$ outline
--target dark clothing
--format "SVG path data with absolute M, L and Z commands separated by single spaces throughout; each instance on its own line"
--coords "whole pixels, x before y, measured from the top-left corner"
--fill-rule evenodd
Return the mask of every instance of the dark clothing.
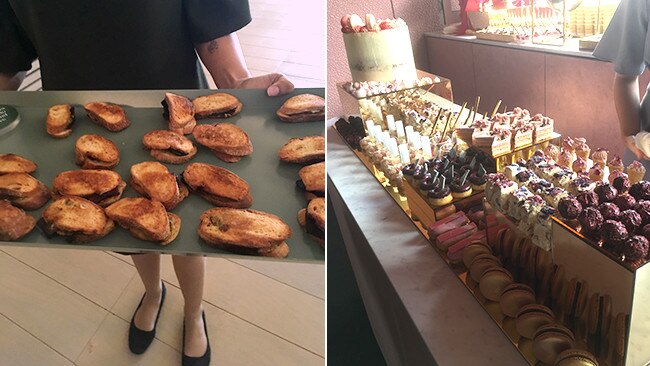
M 247 0 L 65 0 L 0 0 L 0 72 L 11 74 L 31 69 L 31 62 L 38 57 L 40 61 L 43 89 L 49 90 L 120 89 L 193 89 L 201 87 L 197 57 L 194 48 L 195 43 L 204 43 L 239 30 L 251 21 L 249 6 Z

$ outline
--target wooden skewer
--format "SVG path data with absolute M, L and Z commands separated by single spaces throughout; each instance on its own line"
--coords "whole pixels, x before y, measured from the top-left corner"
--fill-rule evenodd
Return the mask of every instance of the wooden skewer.
M 493 119 L 496 114 L 497 113 L 500 106 L 502 102 L 502 100 L 499 100 L 496 105 L 494 109 L 493 110 L 492 114 L 490 115 L 490 119 Z
M 451 111 L 450 110 L 447 116 L 446 114 L 446 121 L 445 126 L 442 133 L 441 137 L 441 141 L 443 141 L 446 134 L 447 129 L 449 125 L 451 115 Z
M 465 125 L 463 126 L 469 125 L 469 121 L 471 116 L 474 111 L 474 107 L 471 107 L 469 111 L 468 110 L 468 114 L 466 120 L 465 120 L 463 125 Z
M 504 108 L 502 113 L 506 113 L 507 111 L 507 105 L 504 105 Z
M 454 123 L 453 127 L 455 130 L 458 125 L 458 121 L 459 123 L 462 114 L 465 108 L 466 108 L 467 102 L 465 102 L 462 106 L 460 111 L 459 111 Z
M 480 104 L 480 100 L 481 98 L 479 95 L 477 98 L 475 112 L 474 119 L 473 117 L 472 122 L 474 122 L 476 118 L 476 113 L 478 113 L 479 108 Z
M 440 118 L 443 114 L 443 108 L 440 108 L 437 115 L 435 120 L 433 124 L 433 128 L 432 135 L 435 134 L 436 128 L 437 130 L 437 125 L 440 119 Z

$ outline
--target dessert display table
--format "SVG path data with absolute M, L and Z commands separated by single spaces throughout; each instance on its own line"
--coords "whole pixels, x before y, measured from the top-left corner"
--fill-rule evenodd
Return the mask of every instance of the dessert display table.
M 342 231 L 346 247 L 374 333 L 388 363 L 394 365 L 440 364 L 445 365 L 527 365 L 526 361 L 452 270 L 415 226 L 411 220 L 393 200 L 385 189 L 367 169 L 336 131 L 328 127 L 328 194 Z M 329 120 L 328 126 L 333 124 L 336 120 Z

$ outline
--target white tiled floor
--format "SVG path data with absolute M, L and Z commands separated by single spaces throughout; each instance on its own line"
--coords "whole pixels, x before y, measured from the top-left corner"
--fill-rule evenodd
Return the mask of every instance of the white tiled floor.
M 109 252 L 36 248 L 2 247 L 0 251 L 0 364 L 13 366 L 52 365 L 179 365 L 182 340 L 182 297 L 168 255 L 163 262 L 163 277 L 168 289 L 167 299 L 162 310 L 155 341 L 150 350 L 140 356 L 131 355 L 127 345 L 127 331 L 132 314 L 143 292 L 143 287 L 129 258 Z M 204 299 L 214 365 L 324 365 L 324 265 L 281 263 L 244 259 L 238 260 L 209 258 Z

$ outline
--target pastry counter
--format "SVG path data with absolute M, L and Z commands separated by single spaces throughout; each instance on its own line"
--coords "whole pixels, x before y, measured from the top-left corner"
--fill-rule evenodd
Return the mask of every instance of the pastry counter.
M 374 333 L 388 364 L 399 365 L 439 364 L 445 365 L 527 365 L 525 360 L 494 321 L 490 317 L 422 234 L 414 227 L 413 223 L 343 140 L 337 132 L 328 126 L 327 142 L 328 180 L 328 193 L 343 234 L 345 244 Z M 329 126 L 337 120 L 330 120 Z

